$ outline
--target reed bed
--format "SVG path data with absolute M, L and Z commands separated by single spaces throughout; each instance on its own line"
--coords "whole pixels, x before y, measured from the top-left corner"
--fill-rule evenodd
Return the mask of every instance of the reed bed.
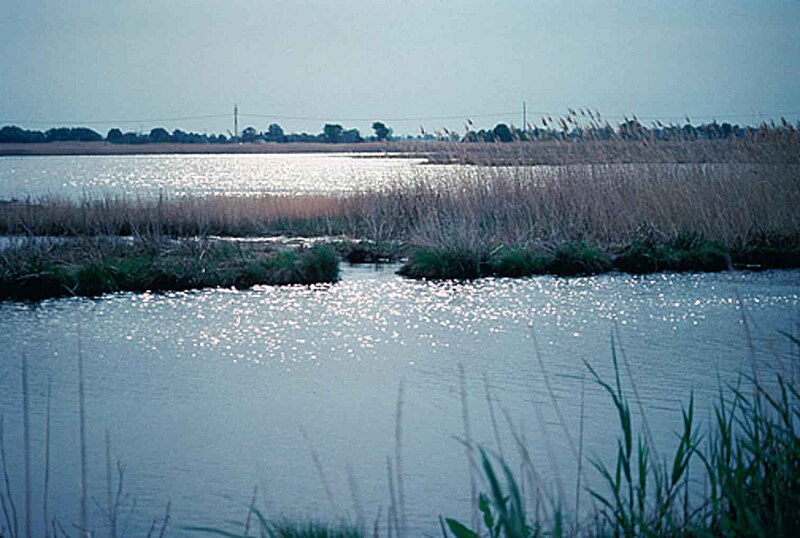
M 343 213 L 342 200 L 325 196 L 299 196 L 295 197 L 265 195 L 252 197 L 214 196 L 203 197 L 145 198 L 106 197 L 76 201 L 66 198 L 52 197 L 0 203 L 0 221 L 6 233 L 45 236 L 151 236 L 155 235 L 188 236 L 222 235 L 227 236 L 251 236 L 271 232 L 296 232 L 303 235 L 319 234 L 332 226 L 331 221 Z
M 465 168 L 435 183 L 413 177 L 380 191 L 364 191 L 341 196 L 286 196 L 264 195 L 252 197 L 209 196 L 150 199 L 103 198 L 77 201 L 53 198 L 1 203 L 0 224 L 7 234 L 52 235 L 150 235 L 156 233 L 176 236 L 205 235 L 248 236 L 269 234 L 324 235 L 344 234 L 374 241 L 400 241 L 419 246 L 447 246 L 487 251 L 500 247 L 546 246 L 579 240 L 606 248 L 619 247 L 640 239 L 670 240 L 688 232 L 730 246 L 746 246 L 767 241 L 796 239 L 800 234 L 800 165 L 661 164 L 623 164 L 544 167 Z
M 642 238 L 674 239 L 684 233 L 694 233 L 723 244 L 744 246 L 778 236 L 797 237 L 800 230 L 800 167 L 705 165 L 590 165 L 577 167 L 484 169 L 465 170 L 462 176 L 436 185 L 416 183 L 384 193 L 373 194 L 363 199 L 379 211 L 390 214 L 401 231 L 398 235 L 415 244 L 430 246 L 452 246 L 474 250 L 490 250 L 499 246 L 531 246 L 583 241 L 607 248 L 620 246 Z
M 464 143 L 442 143 L 431 146 L 426 156 L 431 163 L 455 163 L 487 166 L 601 164 L 681 164 L 696 163 L 739 164 L 800 164 L 800 131 L 794 130 L 762 129 L 740 139 L 704 140 L 679 139 L 675 140 L 663 140 L 654 138 L 651 133 L 643 132 L 632 141 L 615 136 L 607 140 L 601 140 L 586 136 L 580 139 L 572 139 L 564 132 L 549 132 L 554 140 L 517 141 L 506 143 L 486 142 Z

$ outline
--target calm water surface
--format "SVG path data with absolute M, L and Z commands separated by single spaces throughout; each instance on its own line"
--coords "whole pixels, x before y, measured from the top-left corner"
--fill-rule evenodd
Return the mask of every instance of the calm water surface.
M 252 155 L 163 155 L 99 156 L 46 156 L 0 157 L 0 199 L 47 196 L 155 196 L 161 193 L 172 196 L 223 194 L 227 195 L 341 193 L 370 188 L 380 188 L 411 177 L 424 180 L 433 180 L 450 172 L 453 166 L 423 166 L 421 159 L 379 157 L 374 154 L 256 154 Z
M 576 461 L 545 386 L 546 375 L 574 441 L 579 430 L 582 386 L 585 390 L 585 454 L 611 458 L 617 423 L 607 396 L 593 383 L 584 381 L 586 359 L 606 378 L 612 375 L 610 337 L 616 325 L 632 377 L 622 373 L 629 394 L 634 380 L 658 443 L 672 447 L 681 404 L 694 389 L 700 418 L 706 418 L 718 384 L 733 381 L 740 370 L 751 371 L 751 349 L 739 304 L 744 304 L 759 373 L 796 370 L 796 357 L 779 331 L 796 332 L 800 302 L 800 271 L 636 276 L 607 275 L 590 278 L 486 279 L 468 283 L 433 283 L 402 280 L 390 269 L 347 268 L 341 283 L 310 287 L 262 287 L 246 291 L 219 289 L 167 294 L 115 294 L 96 299 L 61 299 L 34 304 L 0 303 L 0 402 L 12 481 L 17 489 L 22 481 L 20 359 L 24 353 L 31 365 L 31 400 L 36 491 L 41 491 L 44 419 L 48 381 L 53 384 L 51 510 L 66 526 L 77 521 L 79 490 L 77 398 L 77 361 L 79 345 L 85 358 L 90 482 L 93 499 L 105 503 L 104 432 L 110 432 L 113 457 L 123 461 L 128 508 L 137 499 L 128 534 L 142 534 L 170 500 L 174 526 L 212 524 L 244 519 L 254 485 L 259 487 L 259 504 L 269 516 L 334 518 L 337 513 L 355 519 L 360 512 L 370 521 L 389 504 L 385 458 L 394 454 L 397 396 L 402 383 L 402 450 L 409 525 L 415 535 L 438 533 L 437 514 L 469 518 L 468 462 L 455 436 L 463 436 L 458 367 L 463 367 L 473 439 L 495 446 L 483 380 L 487 379 L 498 416 L 503 408 L 527 438 L 536 464 L 553 496 L 562 491 L 567 507 L 573 503 Z M 329 503 L 311 457 L 315 449 L 335 498 Z M 503 450 L 515 460 L 507 422 L 499 419 Z M 96 527 L 103 528 L 103 512 L 92 503 L 91 517 Z

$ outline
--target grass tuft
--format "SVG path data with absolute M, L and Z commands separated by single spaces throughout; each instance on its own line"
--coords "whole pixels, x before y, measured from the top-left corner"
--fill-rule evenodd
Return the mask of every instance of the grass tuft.
M 332 525 L 320 522 L 272 521 L 268 520 L 258 508 L 251 507 L 250 512 L 258 524 L 257 529 L 257 536 L 264 538 L 364 538 L 366 535 L 364 531 L 351 525 L 344 524 Z M 184 530 L 208 535 L 221 536 L 231 538 L 246 538 L 247 533 L 242 534 L 210 526 L 186 526 Z
M 666 271 L 684 272 L 688 271 L 705 272 L 713 272 L 727 270 L 731 265 L 731 258 L 730 251 L 718 243 L 705 240 L 693 234 L 683 234 L 670 243 L 660 243 L 649 240 L 635 241 L 623 250 L 621 254 L 615 259 L 614 264 L 619 270 L 634 274 L 641 274 Z
M 445 248 L 416 248 L 411 254 L 408 260 L 397 273 L 407 277 L 419 279 L 455 279 L 464 280 L 478 278 L 485 275 L 486 259 L 480 254 L 467 249 Z
M 547 266 L 548 272 L 560 276 L 583 276 L 592 275 L 609 271 L 612 267 L 609 256 L 597 247 L 584 242 L 574 242 L 562 246 L 557 249 L 553 258 Z
M 501 277 L 522 277 L 547 273 L 549 265 L 552 261 L 552 257 L 542 251 L 519 248 L 514 248 L 510 249 L 504 249 L 491 259 L 491 268 L 494 275 Z

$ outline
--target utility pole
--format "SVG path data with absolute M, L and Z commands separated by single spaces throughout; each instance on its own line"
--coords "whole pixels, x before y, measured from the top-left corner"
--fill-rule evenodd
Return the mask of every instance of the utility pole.
M 527 102 L 523 101 L 523 119 L 522 128 L 523 132 L 527 133 L 527 116 L 526 103 Z
M 236 103 L 234 106 L 234 138 L 237 142 L 239 138 L 238 121 L 238 106 Z

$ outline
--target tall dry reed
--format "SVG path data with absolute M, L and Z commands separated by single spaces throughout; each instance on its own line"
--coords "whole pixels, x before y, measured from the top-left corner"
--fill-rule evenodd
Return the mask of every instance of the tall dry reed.
M 352 201 L 356 212 L 368 213 L 371 207 L 392 208 L 385 217 L 397 226 L 396 238 L 427 246 L 464 248 L 475 251 L 488 251 L 499 246 L 543 246 L 573 241 L 584 241 L 607 247 L 622 245 L 641 238 L 674 239 L 682 234 L 693 233 L 724 244 L 744 246 L 778 236 L 796 238 L 800 232 L 800 166 L 744 165 L 592 165 L 532 168 L 464 169 L 462 173 L 435 184 L 415 181 L 382 193 L 368 193 Z
M 281 234 L 310 236 L 345 235 L 381 243 L 400 242 L 422 246 L 488 252 L 499 247 L 547 247 L 572 242 L 584 242 L 611 249 L 639 240 L 673 241 L 687 233 L 734 248 L 783 241 L 797 242 L 800 230 L 800 164 L 717 163 L 625 164 L 615 163 L 548 166 L 462 167 L 435 181 L 423 174 L 406 178 L 385 189 L 357 192 L 342 196 L 322 195 L 289 197 L 270 195 L 250 197 L 213 196 L 146 199 L 109 198 L 77 201 L 53 198 L 0 204 L 0 228 L 7 233 L 35 235 L 244 236 Z

